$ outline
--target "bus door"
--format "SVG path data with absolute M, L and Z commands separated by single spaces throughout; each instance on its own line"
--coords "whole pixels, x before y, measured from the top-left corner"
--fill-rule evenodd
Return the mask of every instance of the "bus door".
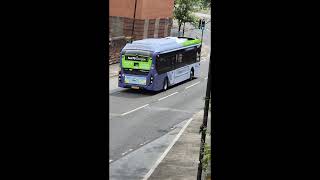
M 175 80 L 174 69 L 175 58 L 175 54 L 172 54 L 167 57 L 168 65 L 171 66 L 170 69 L 169 73 L 168 71 L 167 74 L 170 84 L 175 84 Z
M 173 67 L 174 67 L 172 55 L 170 54 L 161 54 L 157 59 L 156 63 L 157 71 L 159 75 L 161 74 L 165 74 L 165 77 L 168 77 L 169 83 L 170 84 L 174 84 L 174 76 Z

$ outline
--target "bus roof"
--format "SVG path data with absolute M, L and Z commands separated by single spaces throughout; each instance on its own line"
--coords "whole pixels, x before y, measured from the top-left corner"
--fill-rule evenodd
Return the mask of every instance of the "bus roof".
M 198 39 L 189 38 L 183 37 L 168 37 L 164 38 L 152 38 L 134 41 L 134 42 L 126 44 L 126 46 L 121 50 L 144 50 L 149 51 L 162 53 L 163 52 L 171 51 L 177 49 L 181 49 L 192 46 L 198 45 L 202 42 Z

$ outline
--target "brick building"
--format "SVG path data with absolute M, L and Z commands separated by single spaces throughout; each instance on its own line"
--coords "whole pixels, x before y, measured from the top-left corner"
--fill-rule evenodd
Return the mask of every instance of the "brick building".
M 135 23 L 134 27 L 133 36 L 135 40 L 150 38 L 164 37 L 169 36 L 172 25 L 173 10 L 174 0 L 114 0 L 109 0 L 109 39 L 110 43 L 109 50 L 109 64 L 118 62 L 119 58 L 119 53 L 122 47 L 123 48 L 127 41 L 126 40 L 130 38 L 132 34 L 133 19 L 134 15 L 135 5 L 135 1 L 136 1 L 136 6 Z

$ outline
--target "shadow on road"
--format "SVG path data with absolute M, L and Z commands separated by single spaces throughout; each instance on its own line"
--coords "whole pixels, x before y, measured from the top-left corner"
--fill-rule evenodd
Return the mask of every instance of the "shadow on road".
M 111 96 L 117 97 L 130 98 L 140 98 L 149 97 L 157 94 L 161 92 L 162 91 L 156 92 L 144 90 L 127 89 L 126 89 L 123 90 L 115 92 L 108 94 Z

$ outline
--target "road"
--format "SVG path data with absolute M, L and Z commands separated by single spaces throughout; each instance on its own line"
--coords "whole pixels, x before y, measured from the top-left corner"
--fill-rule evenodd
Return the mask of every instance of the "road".
M 161 137 L 167 134 L 174 129 L 174 126 L 192 117 L 193 114 L 200 111 L 204 106 L 203 98 L 205 94 L 207 76 L 208 60 L 201 62 L 201 77 L 191 81 L 187 81 L 171 88 L 165 92 L 155 93 L 125 89 L 120 89 L 116 88 L 110 91 L 110 116 L 109 120 L 110 134 L 110 142 L 109 147 L 110 151 L 109 155 L 110 169 L 112 169 L 113 162 L 115 162 L 123 158 L 129 154 L 153 141 L 157 141 Z M 143 168 L 151 167 L 156 158 Z M 154 156 L 161 156 L 161 149 L 158 155 Z M 118 167 L 115 171 L 121 170 Z M 114 178 L 116 179 L 120 179 L 124 177 Z M 166 142 L 171 141 L 168 138 Z M 164 150 L 166 147 L 160 147 Z M 143 155 L 138 156 L 143 158 Z M 112 176 L 112 171 L 110 173 Z
M 193 114 L 198 112 L 203 109 L 207 78 L 209 59 L 207 57 L 202 59 L 201 64 L 201 76 L 191 81 L 186 81 L 172 87 L 166 91 L 157 93 L 144 91 L 118 88 L 116 83 L 117 77 L 111 78 L 109 92 L 110 106 L 109 131 L 110 135 L 109 144 L 109 157 L 110 179 L 143 179 L 143 177 L 149 170 L 173 140 L 187 120 L 191 118 Z M 209 43 L 208 47 L 210 44 L 207 37 L 204 44 Z

